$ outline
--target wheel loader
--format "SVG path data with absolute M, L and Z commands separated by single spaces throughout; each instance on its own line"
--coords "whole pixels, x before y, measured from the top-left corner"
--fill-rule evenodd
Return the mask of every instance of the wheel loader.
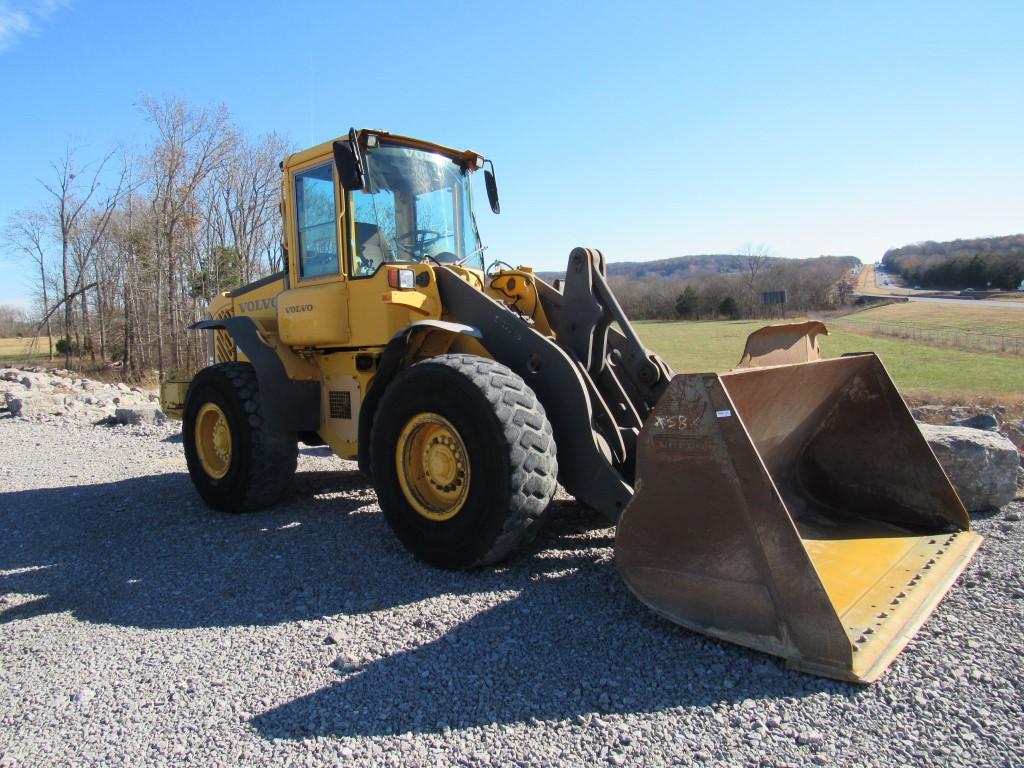
M 751 335 L 737 368 L 727 373 L 678 373 L 643 345 L 609 287 L 602 253 L 582 247 L 570 252 L 564 281 L 545 282 L 529 268 L 485 259 L 470 191 L 470 178 L 481 169 L 492 211 L 500 210 L 493 165 L 481 155 L 376 130 L 353 130 L 341 138 L 292 155 L 282 162 L 283 271 L 215 298 L 197 328 L 207 332 L 210 364 L 188 379 L 169 380 L 161 387 L 164 409 L 183 419 L 183 443 L 190 475 L 200 496 L 217 511 L 242 512 L 270 506 L 284 497 L 296 468 L 297 444 L 325 445 L 371 477 L 386 522 L 414 556 L 442 569 L 487 566 L 508 557 L 537 534 L 557 485 L 616 525 L 615 556 L 620 573 L 636 596 L 662 616 L 689 629 L 782 657 L 795 669 L 865 684 L 879 677 L 944 595 L 982 541 L 879 359 L 869 352 L 822 360 L 816 338 L 827 330 L 817 322 L 771 325 Z

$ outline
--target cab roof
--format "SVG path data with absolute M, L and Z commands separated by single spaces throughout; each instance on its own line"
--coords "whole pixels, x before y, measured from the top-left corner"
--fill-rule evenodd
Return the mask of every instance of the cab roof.
M 473 170 L 483 164 L 483 156 L 472 150 L 460 150 L 424 140 L 393 134 L 387 131 L 375 129 L 362 129 L 358 131 L 361 137 L 370 134 L 377 136 L 381 141 L 391 144 L 399 144 L 432 152 L 437 152 L 460 160 Z M 331 155 L 333 151 L 333 145 L 336 141 L 349 142 L 349 135 L 343 135 L 286 157 L 282 164 L 283 168 L 299 165 L 318 158 Z

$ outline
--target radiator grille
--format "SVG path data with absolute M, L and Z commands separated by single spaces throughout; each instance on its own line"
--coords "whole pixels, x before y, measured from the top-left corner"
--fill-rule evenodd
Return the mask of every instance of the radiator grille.
M 214 330 L 215 346 L 215 362 L 232 362 L 236 360 L 236 347 L 233 339 L 230 333 L 225 330 Z M 225 319 L 233 316 L 233 310 L 229 307 L 217 313 L 216 319 Z
M 329 391 L 329 412 L 331 418 L 351 419 L 351 394 L 347 391 Z

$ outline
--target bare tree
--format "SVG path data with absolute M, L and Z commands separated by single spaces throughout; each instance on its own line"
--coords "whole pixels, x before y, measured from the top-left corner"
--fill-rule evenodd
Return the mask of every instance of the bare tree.
M 764 244 L 757 244 L 747 243 L 742 250 L 742 255 L 744 256 L 746 269 L 745 274 L 749 306 L 749 310 L 752 314 L 758 306 L 757 295 L 758 291 L 757 286 L 759 276 L 771 257 L 771 251 Z
M 56 174 L 56 181 L 49 184 L 40 182 L 53 199 L 50 223 L 61 250 L 62 303 L 64 312 L 65 344 L 65 367 L 71 368 L 73 315 L 73 297 L 82 292 L 86 273 L 82 267 L 87 266 L 93 249 L 101 237 L 123 192 L 125 176 L 124 170 L 111 192 L 92 210 L 89 206 L 100 196 L 102 174 L 115 151 L 110 151 L 96 167 L 88 184 L 79 184 L 73 149 L 67 147 L 63 158 L 52 166 Z M 71 257 L 73 247 L 75 251 L 74 264 Z M 72 270 L 77 265 L 78 269 L 75 274 Z
M 13 213 L 7 223 L 4 233 L 4 241 L 5 250 L 12 251 L 34 262 L 39 271 L 39 288 L 42 307 L 41 315 L 44 319 L 42 324 L 45 328 L 48 346 L 48 360 L 53 361 L 53 346 L 51 325 L 47 255 L 45 246 L 48 230 L 48 222 L 45 212 L 38 210 L 20 210 Z
M 278 242 L 279 234 L 280 172 L 276 166 L 287 150 L 287 144 L 277 134 L 269 134 L 252 146 L 242 144 L 219 175 L 218 186 L 232 241 L 241 261 L 241 277 L 243 282 L 250 282 L 264 271 L 263 257 L 275 248 L 267 246 Z
M 289 149 L 283 139 L 273 134 L 250 141 L 237 130 L 224 107 L 197 108 L 175 98 L 145 99 L 141 106 L 154 128 L 154 142 L 143 150 L 122 154 L 119 174 L 113 172 L 113 152 L 93 166 L 80 166 L 71 148 L 53 166 L 56 179 L 44 184 L 49 204 L 34 214 L 13 216 L 5 232 L 8 249 L 36 261 L 41 302 L 41 323 L 49 323 L 48 335 L 67 339 L 63 363 L 70 368 L 75 350 L 97 362 L 123 365 L 125 378 L 139 379 L 150 372 L 189 367 L 200 360 L 200 340 L 185 328 L 205 311 L 205 302 L 220 291 L 258 278 L 280 267 L 280 161 Z
M 157 290 L 156 301 L 158 364 L 160 375 L 164 373 L 164 314 L 161 310 L 162 293 L 166 293 L 167 318 L 169 326 L 171 368 L 177 368 L 181 359 L 182 339 L 180 266 L 183 259 L 183 247 L 192 237 L 194 228 L 198 223 L 198 191 L 206 178 L 223 165 L 237 140 L 237 134 L 223 105 L 213 109 L 192 108 L 180 99 L 166 98 L 160 101 L 146 96 L 142 106 L 158 134 L 157 142 L 151 151 L 149 160 L 152 189 L 151 202 L 155 239 Z

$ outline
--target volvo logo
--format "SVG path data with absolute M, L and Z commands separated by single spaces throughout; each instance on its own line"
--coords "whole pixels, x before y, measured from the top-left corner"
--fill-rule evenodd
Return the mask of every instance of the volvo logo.
M 276 306 L 276 298 L 270 298 L 259 300 L 250 300 L 239 302 L 237 306 L 240 312 L 245 313 L 254 313 L 263 310 L 269 309 Z
M 299 305 L 289 306 L 284 309 L 287 314 L 292 314 L 313 311 L 314 307 L 312 304 L 307 304 L 303 305 Z

